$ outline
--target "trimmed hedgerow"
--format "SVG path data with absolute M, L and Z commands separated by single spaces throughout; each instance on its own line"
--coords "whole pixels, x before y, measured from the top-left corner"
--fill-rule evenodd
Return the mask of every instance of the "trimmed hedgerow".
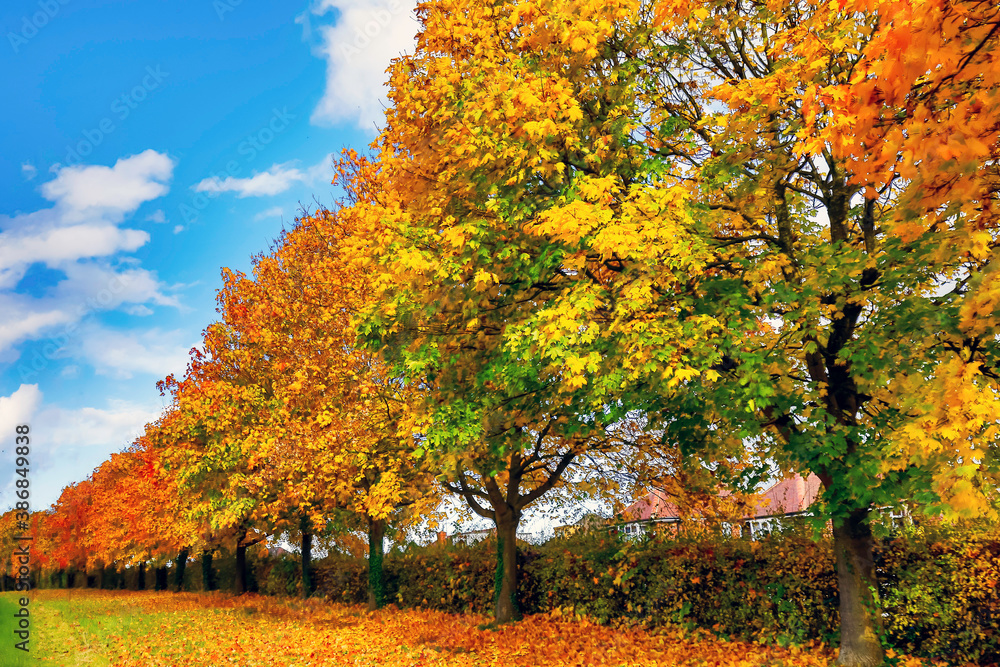
M 786 644 L 818 640 L 835 643 L 838 631 L 838 597 L 832 549 L 828 540 L 815 541 L 805 534 L 785 531 L 756 542 L 716 538 L 680 539 L 659 537 L 631 543 L 612 536 L 593 534 L 551 541 L 539 547 L 519 542 L 519 607 L 526 613 L 542 613 L 560 609 L 587 616 L 598 622 L 702 627 L 728 638 L 750 639 Z M 1000 541 L 995 534 L 967 528 L 930 527 L 879 542 L 876 550 L 886 645 L 907 654 L 959 662 L 994 662 L 1000 660 Z M 414 547 L 385 555 L 386 598 L 403 607 L 420 607 L 452 612 L 489 613 L 492 608 L 495 544 L 485 541 L 472 546 Z M 366 566 L 364 560 L 339 557 L 316 564 L 319 591 L 340 602 L 363 602 L 366 598 Z

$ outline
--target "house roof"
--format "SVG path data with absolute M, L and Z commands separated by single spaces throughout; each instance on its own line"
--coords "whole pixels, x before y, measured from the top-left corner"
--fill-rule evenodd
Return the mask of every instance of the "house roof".
M 778 482 L 758 495 L 756 499 L 751 500 L 752 513 L 747 515 L 744 519 L 773 517 L 803 512 L 814 502 L 820 491 L 821 483 L 818 477 L 811 474 L 807 477 L 797 475 Z M 623 515 L 633 521 L 648 520 L 676 520 L 680 518 L 680 513 L 676 505 L 668 500 L 666 494 L 658 490 L 654 490 L 630 505 L 624 510 Z M 719 496 L 730 495 L 728 491 L 722 491 Z
M 808 478 L 797 475 L 779 482 L 763 492 L 759 501 L 753 518 L 760 518 L 772 516 L 779 516 L 803 512 L 815 501 L 821 490 L 821 482 L 815 474 L 809 474 Z
M 680 513 L 676 505 L 668 501 L 665 494 L 659 490 L 653 490 L 644 497 L 639 499 L 630 505 L 624 510 L 623 515 L 632 520 L 669 519 L 679 519 Z

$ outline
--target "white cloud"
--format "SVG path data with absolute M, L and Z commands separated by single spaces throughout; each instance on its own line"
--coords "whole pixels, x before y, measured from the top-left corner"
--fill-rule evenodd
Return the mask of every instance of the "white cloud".
M 8 350 L 17 342 L 34 337 L 41 331 L 55 329 L 59 327 L 66 327 L 76 320 L 75 313 L 50 299 L 43 300 L 39 303 L 32 303 L 30 299 L 17 295 L 0 293 L 0 312 L 4 313 L 0 321 L 0 349 Z
M 283 209 L 279 206 L 275 206 L 259 213 L 254 216 L 254 220 L 257 221 L 267 218 L 281 217 L 283 214 Z
M 413 11 L 416 5 L 415 0 L 315 0 L 310 11 L 314 16 L 323 16 L 332 9 L 338 12 L 336 24 L 317 27 L 321 42 L 316 50 L 327 62 L 326 90 L 311 118 L 313 123 L 327 125 L 353 120 L 362 129 L 373 130 L 374 125 L 381 125 L 386 98 L 388 76 L 386 70 L 391 60 L 406 52 L 413 52 L 418 25 Z M 313 30 L 306 14 L 299 17 L 298 22 L 303 24 L 306 38 L 310 38 Z
M 178 234 L 183 231 L 184 231 L 185 227 L 182 225 L 177 224 L 173 229 L 173 234 Z
M 161 209 L 159 209 L 148 215 L 144 220 L 149 221 L 156 223 L 166 223 L 165 212 Z
M 10 347 L 21 341 L 53 334 L 63 338 L 88 313 L 125 306 L 133 308 L 146 303 L 178 307 L 178 302 L 151 272 L 137 268 L 121 254 L 133 252 L 147 243 L 151 236 L 145 231 L 120 227 L 121 223 L 144 203 L 167 194 L 174 166 L 173 159 L 152 149 L 119 160 L 111 167 L 99 165 L 54 166 L 50 171 L 52 178 L 40 186 L 42 195 L 54 203 L 51 207 L 31 212 L 0 216 L 0 310 L 4 315 L 0 328 L 0 359 L 17 359 Z M 28 269 L 36 263 L 64 273 L 66 277 L 49 289 L 44 297 L 34 298 L 18 292 L 18 286 Z
M 19 342 L 28 339 L 42 339 L 42 344 L 32 349 L 31 354 L 17 365 L 17 372 L 22 381 L 33 381 L 55 361 L 70 356 L 69 346 L 78 345 L 81 335 L 90 329 L 82 322 L 89 314 L 120 308 L 133 315 L 145 315 L 151 312 L 144 304 L 151 303 L 158 305 L 182 308 L 176 297 L 165 293 L 153 274 L 140 268 L 126 267 L 115 268 L 95 263 L 76 263 L 65 267 L 67 279 L 60 282 L 43 298 L 33 298 L 28 295 L 0 291 L 0 312 L 5 314 L 0 320 L 0 349 L 3 361 L 10 363 L 17 361 L 18 355 L 14 346 Z M 185 286 L 179 285 L 169 289 L 179 289 Z
M 323 184 L 330 185 L 335 174 L 334 162 L 337 157 L 332 153 L 328 153 L 321 161 L 307 170 L 307 182 L 313 185 Z
M 148 233 L 140 230 L 122 229 L 110 224 L 89 225 L 79 224 L 66 227 L 57 227 L 33 233 L 29 231 L 5 233 L 2 238 L 4 242 L 0 249 L 0 289 L 13 289 L 31 264 L 41 262 L 52 268 L 60 267 L 81 259 L 108 256 L 123 252 L 132 252 L 144 245 L 150 238 Z
M 0 433 L 13 434 L 17 425 L 34 423 L 34 417 L 42 402 L 42 394 L 37 384 L 23 384 L 9 396 L 0 396 Z
M 25 180 L 32 180 L 36 177 L 37 173 L 37 168 L 29 162 L 26 162 L 21 165 L 22 174 Z
M 297 183 L 316 185 L 322 182 L 329 184 L 334 176 L 333 160 L 334 156 L 330 152 L 319 163 L 303 170 L 293 166 L 295 161 L 279 164 L 273 164 L 267 171 L 245 178 L 236 178 L 229 176 L 224 179 L 214 176 L 204 179 L 192 187 L 195 191 L 216 194 L 227 192 L 235 192 L 239 198 L 269 196 L 276 195 L 286 191 Z
M 59 169 L 56 178 L 44 184 L 41 189 L 42 194 L 51 201 L 58 202 L 69 210 L 82 215 L 92 210 L 107 210 L 121 213 L 134 211 L 141 204 L 165 195 L 169 189 L 167 182 L 171 179 L 174 163 L 168 156 L 149 149 L 137 155 L 119 159 L 113 167 L 106 167 L 101 165 L 69 166 Z
M 106 263 L 88 262 L 69 264 L 63 267 L 68 279 L 56 285 L 55 295 L 60 301 L 82 304 L 91 311 L 116 309 L 121 306 L 151 303 L 156 305 L 180 308 L 181 304 L 176 297 L 166 293 L 175 289 L 161 284 L 152 272 L 126 264 L 114 268 Z
M 12 216 L 0 215 L 0 226 L 3 249 L 0 253 L 0 288 L 9 288 L 13 276 L 17 279 L 30 264 L 40 261 L 55 269 L 62 263 L 93 257 L 132 251 L 149 241 L 149 235 L 141 230 L 119 229 L 117 225 L 144 202 L 166 194 L 174 163 L 167 156 L 148 150 L 141 154 L 121 159 L 111 168 L 99 165 L 62 167 L 55 170 L 55 178 L 42 185 L 41 190 L 44 196 L 55 203 L 51 208 Z
M 303 182 L 307 176 L 297 168 L 290 168 L 283 164 L 275 164 L 265 172 L 259 173 L 247 178 L 235 178 L 231 176 L 221 179 L 215 176 L 203 180 L 193 187 L 194 191 L 214 193 L 236 192 L 240 198 L 255 196 L 272 196 L 288 190 L 295 182 Z
M 183 332 L 154 330 L 123 332 L 96 326 L 84 328 L 75 344 L 71 355 L 90 364 L 98 375 L 105 375 L 120 379 L 129 379 L 135 374 L 147 374 L 159 379 L 169 374 L 183 375 L 188 362 L 188 351 L 195 344 L 184 340 Z
M 82 480 L 113 452 L 119 451 L 132 442 L 143 430 L 145 424 L 157 420 L 163 409 L 155 404 L 143 405 L 121 400 L 110 400 L 105 407 L 87 407 L 68 409 L 45 403 L 37 385 L 22 384 L 11 396 L 0 397 L 0 427 L 3 433 L 14 433 L 14 425 L 29 424 L 31 442 L 32 506 L 36 509 L 47 507 L 57 499 L 63 486 Z M 5 509 L 13 506 L 15 499 L 13 492 L 14 473 L 8 467 L 5 484 L 0 492 L 0 508 Z
M 46 423 L 46 429 L 52 436 L 51 441 L 53 451 L 62 451 L 73 448 L 86 447 L 97 447 L 112 452 L 127 446 L 133 439 L 141 433 L 146 423 L 156 420 L 162 411 L 152 406 L 144 406 L 120 400 L 109 402 L 109 409 L 88 407 L 72 410 L 52 406 L 42 410 L 39 414 L 39 423 Z

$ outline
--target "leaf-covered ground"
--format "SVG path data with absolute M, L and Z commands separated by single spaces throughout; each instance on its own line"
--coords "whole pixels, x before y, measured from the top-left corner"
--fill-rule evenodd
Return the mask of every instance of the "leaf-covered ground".
M 638 629 L 611 629 L 582 620 L 535 616 L 497 630 L 479 628 L 488 620 L 482 617 L 390 608 L 371 615 L 362 608 L 311 601 L 306 604 L 256 596 L 233 597 L 223 594 L 186 594 L 77 590 L 32 592 L 32 663 L 63 667 L 90 666 L 128 667 L 175 666 L 317 667 L 326 665 L 451 666 L 493 665 L 550 667 L 568 665 L 593 666 L 788 667 L 832 665 L 833 652 L 822 648 L 800 649 L 731 642 L 675 631 L 650 632 Z M 13 594 L 4 594 L 3 602 L 10 602 Z M 909 667 L 919 661 L 902 661 Z

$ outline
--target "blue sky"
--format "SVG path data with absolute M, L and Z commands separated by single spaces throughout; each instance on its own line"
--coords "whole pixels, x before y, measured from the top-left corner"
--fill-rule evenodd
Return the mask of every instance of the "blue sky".
M 417 26 L 409 0 L 320 0 L 280 3 L 257 0 L 5 0 L 0 11 L 0 83 L 8 101 L 0 107 L 0 438 L 0 510 L 12 507 L 14 425 L 28 423 L 32 434 L 32 507 L 39 510 L 54 502 L 65 485 L 84 478 L 112 452 L 124 448 L 166 405 L 154 387 L 157 379 L 184 372 L 188 352 L 214 317 L 221 266 L 248 271 L 252 254 L 261 253 L 302 207 L 334 203 L 331 160 L 342 148 L 366 146 L 382 122 L 385 70 L 393 56 L 412 51 Z

